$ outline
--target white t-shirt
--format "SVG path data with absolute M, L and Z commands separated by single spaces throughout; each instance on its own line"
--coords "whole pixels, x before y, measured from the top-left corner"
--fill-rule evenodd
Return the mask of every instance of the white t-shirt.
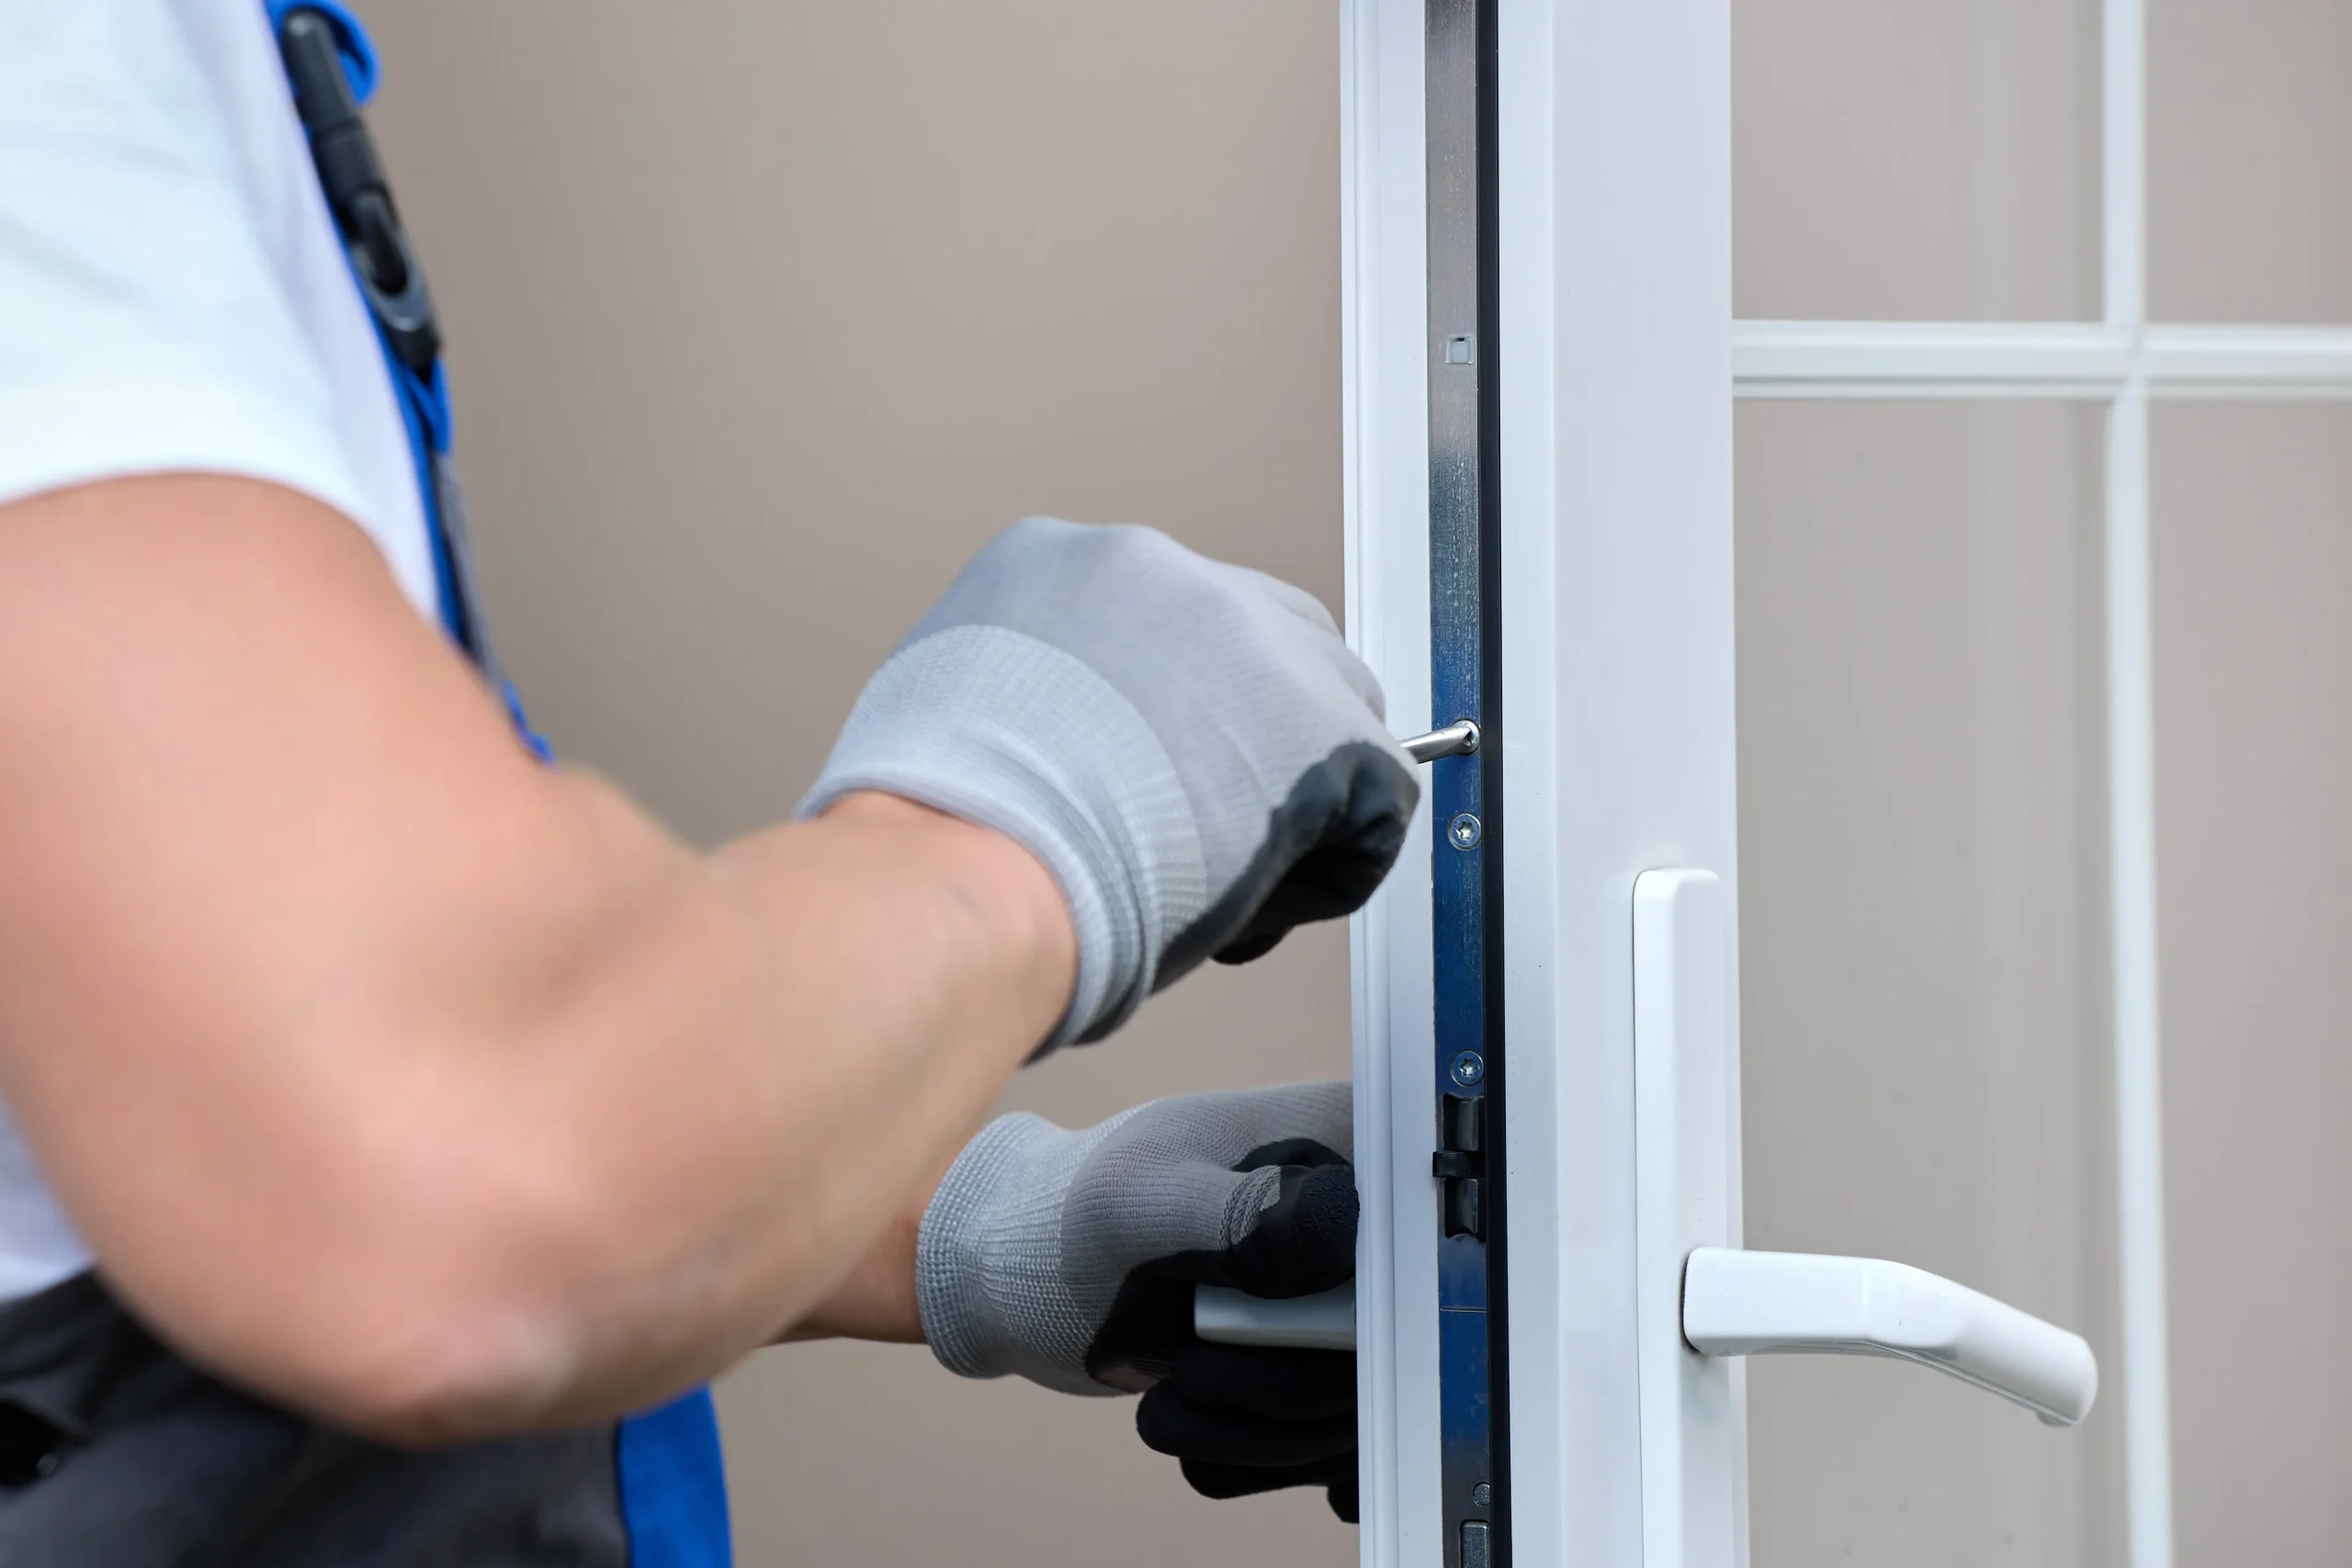
M 357 522 L 379 545 L 408 597 L 429 616 L 436 602 L 430 547 L 402 422 L 377 343 L 312 172 L 261 0 L 0 0 L 0 502 L 103 477 L 169 470 L 229 472 L 268 479 L 313 495 Z M 0 1301 L 33 1292 L 85 1269 L 91 1259 L 0 1102 Z

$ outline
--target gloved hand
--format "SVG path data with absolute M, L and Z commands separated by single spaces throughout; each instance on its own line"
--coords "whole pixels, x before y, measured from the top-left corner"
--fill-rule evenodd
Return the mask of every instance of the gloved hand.
M 1048 866 L 1070 908 L 1080 952 L 1074 998 L 1048 1046 L 1107 1035 L 1148 995 L 1211 956 L 1237 964 L 1264 953 L 1295 924 L 1348 914 L 1364 903 L 1394 862 L 1419 793 L 1413 764 L 1385 728 L 1379 687 L 1311 594 L 1258 572 L 1204 559 L 1147 527 L 1091 527 L 1036 517 L 1012 525 L 980 552 L 866 685 L 800 815 L 812 815 L 854 790 L 896 793 L 1011 836 Z
M 1302 1295 L 1331 1288 L 1352 1278 L 1358 1207 L 1351 1162 L 1351 1089 L 1346 1082 L 1184 1096 L 1148 1103 L 1085 1131 L 1067 1131 L 1026 1112 L 1001 1117 L 972 1140 L 941 1182 L 921 1223 L 916 1290 L 926 1337 L 943 1364 L 967 1377 L 1017 1373 L 1061 1392 L 1099 1394 L 1145 1390 L 1136 1420 L 1146 1444 L 1180 1458 L 1186 1479 L 1204 1495 L 1223 1498 L 1306 1483 L 1326 1486 L 1333 1509 L 1351 1523 L 1357 1516 L 1355 1357 L 1351 1352 L 1232 1347 L 1201 1342 L 1192 1331 L 1194 1286 L 1224 1285 L 1263 1296 Z

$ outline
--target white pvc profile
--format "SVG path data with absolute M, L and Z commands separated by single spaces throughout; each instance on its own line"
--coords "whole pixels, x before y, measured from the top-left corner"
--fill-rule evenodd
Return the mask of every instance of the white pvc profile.
M 1510 808 L 1500 851 L 1508 919 L 1504 1013 L 1510 1043 L 1510 1529 L 1520 1562 L 1632 1565 L 1641 1554 L 1639 1412 L 1634 1376 L 1630 935 L 1623 915 L 1633 876 L 1655 864 L 1709 864 L 1736 889 L 1730 510 L 1728 10 L 1723 0 L 1498 0 L 1498 268 L 1504 717 L 1493 733 Z M 1391 718 L 1407 729 L 1430 703 L 1422 0 L 1349 0 L 1345 37 L 1343 260 L 1349 611 L 1351 637 L 1385 684 Z M 1434 1118 L 1427 813 L 1420 813 L 1393 875 L 1354 930 L 1358 1158 L 1363 1204 L 1357 1316 L 1365 1568 L 1420 1568 L 1443 1559 L 1437 1438 L 1435 1193 L 1426 1159 Z
M 1505 1023 L 1511 1073 L 1509 1099 L 1511 1551 L 1517 1563 L 1631 1568 L 1645 1556 L 1636 1238 L 1633 884 L 1657 866 L 1705 866 L 1719 874 L 1726 910 L 1737 901 L 1731 404 L 1728 400 L 1731 238 L 1730 9 L 1722 0 L 1498 0 L 1497 185 L 1503 722 L 1495 739 L 1504 774 Z M 1725 1020 L 1726 1093 L 1737 1095 L 1736 1016 Z M 1724 1133 L 1726 1171 L 1739 1170 L 1736 1118 Z M 1747 1561 L 1742 1529 L 1731 1557 L 1706 1560 L 1736 1568 Z M 1746 1517 L 1738 1475 L 1731 1477 L 1734 1517 Z M 1745 1421 L 1735 1379 L 1731 1421 Z
M 2146 321 L 2146 271 L 2145 0 L 2103 0 L 2101 15 L 2101 84 L 2102 316 L 2109 324 L 2130 329 Z
M 2109 407 L 2106 447 L 2106 602 L 2112 1043 L 2117 1137 L 2128 1563 L 2133 1568 L 2173 1568 L 2173 1546 L 2158 973 L 2147 366 L 2141 365 Z M 2147 315 L 2146 0 L 2104 0 L 2102 10 L 2103 314 L 2109 328 L 2144 338 Z
M 1351 0 L 1341 7 L 1342 382 L 1346 606 L 1350 641 L 1382 679 L 1391 722 L 1409 733 L 1429 708 L 1428 467 L 1422 0 Z M 1421 811 L 1384 888 L 1351 924 L 1356 1160 L 1361 1203 L 1357 1308 L 1362 1568 L 1415 1568 L 1441 1560 L 1435 1260 L 1436 1200 L 1426 1160 L 1434 1113 L 1429 820 Z
M 2172 1568 L 2168 1350 L 2161 1087 L 2148 455 L 2148 400 L 2136 386 L 2109 405 L 2107 425 L 2106 622 L 2110 952 L 2128 1533 L 2130 1568 Z
M 2352 397 L 2352 330 L 2315 327 L 2205 326 L 2149 326 L 2142 330 L 2140 374 L 2152 398 L 2335 399 Z
M 1733 387 L 1740 398 L 2112 400 L 2136 381 L 2152 398 L 2352 399 L 2352 330 L 2312 327 L 2208 326 L 2136 326 L 2131 323 L 1870 322 L 1753 321 L 1736 323 L 1733 342 Z
M 1899 397 L 2094 398 L 2112 395 L 2132 369 L 2131 338 L 2097 324 L 1745 321 L 1736 324 L 1733 341 L 1734 389 L 1742 397 L 1894 398 Z

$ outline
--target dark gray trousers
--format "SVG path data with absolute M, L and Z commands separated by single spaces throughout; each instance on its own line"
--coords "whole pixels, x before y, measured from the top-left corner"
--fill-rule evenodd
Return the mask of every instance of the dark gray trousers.
M 128 1314 L 94 1274 L 0 1307 L 0 1568 L 628 1568 L 628 1548 L 618 1493 L 614 1427 L 424 1451 L 392 1449 L 335 1431 L 241 1393 L 180 1359 Z

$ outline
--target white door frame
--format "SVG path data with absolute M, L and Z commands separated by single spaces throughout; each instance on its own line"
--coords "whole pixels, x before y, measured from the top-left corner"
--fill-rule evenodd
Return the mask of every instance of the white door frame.
M 1510 818 L 1503 849 L 1509 1099 L 1511 1551 L 1517 1563 L 1636 1563 L 1641 1552 L 1639 1414 L 1635 1385 L 1631 915 L 1633 877 L 1658 865 L 1704 866 L 1736 892 L 1732 637 L 1728 14 L 1725 0 L 1498 0 L 1499 447 L 1504 690 L 1498 738 Z M 1382 676 L 1399 730 L 1416 729 L 1430 702 L 1422 0 L 1351 0 L 1344 15 L 1344 211 L 1349 616 L 1354 640 Z M 1385 892 L 1355 925 L 1358 1164 L 1367 1173 L 1359 1305 L 1365 1476 L 1363 1562 L 1382 1567 L 1443 1562 L 1436 1471 L 1436 1382 L 1429 845 L 1427 812 Z

